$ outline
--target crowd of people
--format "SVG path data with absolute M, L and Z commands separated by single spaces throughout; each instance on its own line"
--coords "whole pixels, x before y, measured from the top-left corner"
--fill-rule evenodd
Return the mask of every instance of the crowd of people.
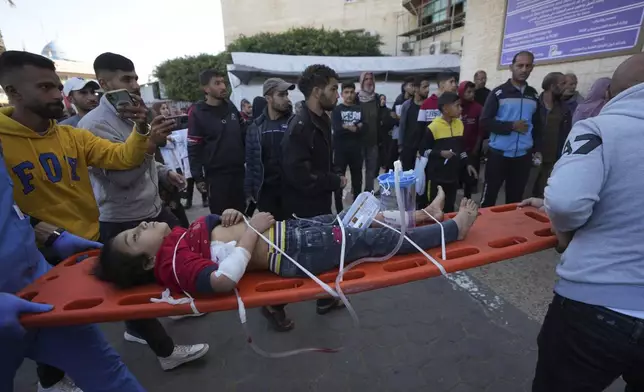
M 122 55 L 103 52 L 94 62 L 96 81 L 71 80 L 62 87 L 52 61 L 28 52 L 7 51 L 0 56 L 0 83 L 13 105 L 0 110 L 0 139 L 3 149 L 0 170 L 0 342 L 0 390 L 12 390 L 13 376 L 25 357 L 38 362 L 39 391 L 143 391 L 94 325 L 25 330 L 17 319 L 22 312 L 46 312 L 52 307 L 23 300 L 13 295 L 63 259 L 86 248 L 103 248 L 95 272 L 96 277 L 123 288 L 153 282 L 179 292 L 206 294 L 232 290 L 247 270 L 267 270 L 284 277 L 303 276 L 297 266 L 257 238 L 262 234 L 315 274 L 336 268 L 343 243 L 333 210 L 342 217 L 344 195 L 377 191 L 376 176 L 399 158 L 407 171 L 426 158 L 427 195 L 418 199 L 417 225 L 429 223 L 425 211 L 438 218 L 456 209 L 459 188 L 465 192 L 456 216 L 442 225 L 419 226 L 408 234 L 425 249 L 440 244 L 442 228 L 447 242 L 463 239 L 477 217 L 477 204 L 470 199 L 477 192 L 484 156 L 486 161 L 481 205 L 494 206 L 503 185 L 507 204 L 522 201 L 533 166 L 539 171 L 528 205 L 544 209 L 552 220 L 561 250 L 567 248 L 557 272 L 561 278 L 539 338 L 539 358 L 533 391 L 566 391 L 585 386 L 607 385 L 622 374 L 631 388 L 644 388 L 642 376 L 644 323 L 642 252 L 629 227 L 644 218 L 634 204 L 642 187 L 624 177 L 640 168 L 638 137 L 640 94 L 644 80 L 644 55 L 633 56 L 617 69 L 613 77 L 596 81 L 585 99 L 576 91 L 577 77 L 553 71 L 542 80 L 541 93 L 526 83 L 535 65 L 532 52 L 518 52 L 512 61 L 510 80 L 489 91 L 485 71 L 477 71 L 472 81 L 460 81 L 451 73 L 406 78 L 392 108 L 386 107 L 386 98 L 377 93 L 374 73 L 364 72 L 357 83 L 341 80 L 334 70 L 324 65 L 311 65 L 303 71 L 296 85 L 305 99 L 293 105 L 288 95 L 296 86 L 276 77 L 265 81 L 261 97 L 241 102 L 241 111 L 229 100 L 226 76 L 210 68 L 197 75 L 205 97 L 188 111 L 188 128 L 182 136 L 162 103 L 149 108 L 142 102 L 134 63 Z M 149 346 L 164 371 L 205 356 L 208 344 L 177 345 L 157 319 L 125 321 L 124 339 Z M 398 236 L 385 228 L 350 231 L 346 244 L 347 260 L 389 254 Z M 189 185 L 186 176 L 206 199 L 211 213 L 190 224 L 177 194 Z M 261 311 L 275 331 L 290 331 L 296 324 L 286 314 L 285 305 L 263 307 Z M 132 102 L 116 106 L 96 90 L 127 90 Z M 343 306 L 332 298 L 317 300 L 316 311 L 322 315 Z M 58 123 L 64 107 L 61 92 L 77 107 L 77 115 Z M 344 192 L 347 168 L 350 172 L 351 192 Z M 185 144 L 185 155 L 169 151 Z M 429 96 L 432 80 L 437 80 L 437 91 Z M 405 245 L 398 253 L 415 251 Z

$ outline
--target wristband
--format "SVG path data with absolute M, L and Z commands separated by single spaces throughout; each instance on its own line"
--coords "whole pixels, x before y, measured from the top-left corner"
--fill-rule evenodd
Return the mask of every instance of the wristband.
M 141 125 L 138 124 L 140 123 L 135 123 L 135 128 L 137 132 L 138 133 L 143 136 L 149 136 L 151 132 L 151 127 L 149 124 L 145 123 L 143 126 L 144 129 L 141 129 Z
M 53 231 L 47 239 L 44 244 L 45 247 L 51 247 L 54 243 L 65 231 L 64 229 L 58 228 Z

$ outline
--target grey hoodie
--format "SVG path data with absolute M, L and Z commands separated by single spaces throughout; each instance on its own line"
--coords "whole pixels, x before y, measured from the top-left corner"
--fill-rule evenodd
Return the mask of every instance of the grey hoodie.
M 148 155 L 140 166 L 132 170 L 118 171 L 90 168 L 90 176 L 93 189 L 100 213 L 99 220 L 103 222 L 123 222 L 150 219 L 156 217 L 161 211 L 162 206 L 159 191 L 158 180 L 166 182 L 169 169 L 155 160 L 153 155 Z M 103 95 L 98 106 L 82 118 L 78 125 L 79 128 L 87 129 L 95 135 L 114 142 L 124 142 L 132 131 L 134 125 L 131 121 L 121 119 L 114 108 Z
M 556 165 L 545 190 L 545 207 L 554 227 L 561 232 L 575 231 L 573 238 L 556 270 L 561 279 L 554 288 L 557 293 L 567 298 L 589 304 L 629 310 L 644 310 L 644 210 L 641 199 L 644 194 L 644 182 L 641 177 L 644 172 L 644 83 L 624 91 L 607 103 L 598 116 L 577 122 L 572 129 L 564 147 L 562 156 Z

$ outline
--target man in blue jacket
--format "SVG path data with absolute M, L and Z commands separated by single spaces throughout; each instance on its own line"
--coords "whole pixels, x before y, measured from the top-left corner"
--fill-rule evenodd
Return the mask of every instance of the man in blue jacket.
M 534 152 L 535 160 L 541 161 L 540 144 L 540 126 L 539 101 L 537 91 L 526 83 L 534 65 L 534 56 L 531 52 L 523 51 L 515 54 L 510 69 L 513 76 L 508 81 L 492 90 L 486 100 L 480 120 L 484 130 L 489 135 L 489 145 L 481 207 L 489 207 L 495 205 L 501 187 L 505 184 L 506 203 L 521 202 L 529 176 Z
M 0 391 L 13 391 L 13 380 L 16 372 L 25 358 L 57 367 L 64 371 L 76 382 L 78 388 L 69 379 L 49 391 L 83 392 L 78 387 L 88 392 L 138 392 L 145 391 L 121 361 L 119 356 L 109 345 L 96 325 L 34 329 L 24 330 L 19 321 L 21 313 L 37 313 L 52 310 L 50 305 L 29 302 L 14 295 L 19 291 L 47 272 L 51 268 L 37 248 L 36 241 L 29 217 L 23 214 L 13 200 L 13 184 L 6 170 L 3 155 L 0 148 L 0 355 Z M 91 243 L 65 232 L 54 236 L 53 241 L 48 241 L 58 248 L 58 256 L 65 259 Z

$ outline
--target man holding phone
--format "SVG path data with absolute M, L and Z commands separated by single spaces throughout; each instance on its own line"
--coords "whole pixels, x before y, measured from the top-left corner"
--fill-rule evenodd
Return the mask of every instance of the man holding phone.
M 506 203 L 521 202 L 529 176 L 533 157 L 537 160 L 541 161 L 541 130 L 538 94 L 535 89 L 526 83 L 534 66 L 534 55 L 526 50 L 515 54 L 510 69 L 513 76 L 507 82 L 497 87 L 488 95 L 480 120 L 485 133 L 490 134 L 484 185 L 481 206 L 490 207 L 495 205 L 500 189 L 505 182 Z
M 141 165 L 126 171 L 115 171 L 92 168 L 90 174 L 100 213 L 99 221 L 101 242 L 105 242 L 123 231 L 136 227 L 143 221 L 154 221 L 165 222 L 171 227 L 179 225 L 179 221 L 168 208 L 163 207 L 159 192 L 159 183 L 183 188 L 185 180 L 182 176 L 155 161 L 154 155 L 159 145 L 164 143 L 170 131 L 174 130 L 176 125 L 175 120 L 157 116 L 154 121 L 160 121 L 166 131 L 166 137 L 155 140 L 149 144 L 145 159 Z M 137 75 L 132 61 L 123 56 L 112 53 L 103 53 L 96 58 L 94 65 L 97 80 L 106 93 L 101 99 L 98 107 L 84 117 L 78 125 L 100 137 L 115 142 L 121 142 L 128 138 L 134 123 L 140 124 L 145 122 L 145 118 L 133 117 L 123 110 L 114 106 L 124 103 L 125 107 L 144 108 L 141 98 Z M 155 319 L 127 321 L 124 337 L 127 341 L 148 344 L 158 357 L 163 369 L 168 370 L 201 357 L 207 352 L 208 346 L 204 344 L 176 346 L 159 321 Z M 150 111 L 145 109 L 146 117 Z
M 0 55 L 0 84 L 11 100 L 14 106 L 0 109 L 0 136 L 4 152 L 0 165 L 0 191 L 3 195 L 4 216 L 0 210 L 0 221 L 7 223 L 0 241 L 5 250 L 0 262 L 12 263 L 10 256 L 21 258 L 25 274 L 0 273 L 4 282 L 0 290 L 4 298 L 15 303 L 15 298 L 7 295 L 15 292 L 46 271 L 49 266 L 37 252 L 32 233 L 30 241 L 24 228 L 31 223 L 37 233 L 49 232 L 46 236 L 45 245 L 63 244 L 76 236 L 91 240 L 98 240 L 98 211 L 89 179 L 88 166 L 119 170 L 135 167 L 144 160 L 149 139 L 165 139 L 168 130 L 157 120 L 149 126 L 132 126 L 130 135 L 124 143 L 116 144 L 97 137 L 87 131 L 56 123 L 63 111 L 62 86 L 53 62 L 42 56 L 24 51 L 8 51 Z M 89 326 L 73 330 L 30 330 L 26 340 L 11 338 L 1 343 L 4 362 L 0 362 L 0 391 L 13 390 L 9 385 L 21 358 L 26 352 L 38 361 L 66 366 L 79 383 L 91 390 L 101 389 L 107 391 L 140 391 L 140 386 L 128 376 L 130 381 L 121 378 L 113 365 L 105 364 L 116 355 L 108 349 L 104 339 L 96 327 Z M 55 392 L 64 391 L 80 391 L 65 376 L 65 372 L 48 365 L 39 365 L 38 372 L 40 382 L 39 391 Z M 145 118 L 145 110 L 139 107 L 129 106 L 122 109 L 122 114 L 136 119 Z M 17 243 L 25 246 L 11 250 L 12 239 L 9 233 L 24 237 Z M 0 317 L 12 317 L 6 307 L 0 311 Z M 12 193 L 16 203 L 6 197 Z M 30 242 L 33 248 L 24 247 Z

